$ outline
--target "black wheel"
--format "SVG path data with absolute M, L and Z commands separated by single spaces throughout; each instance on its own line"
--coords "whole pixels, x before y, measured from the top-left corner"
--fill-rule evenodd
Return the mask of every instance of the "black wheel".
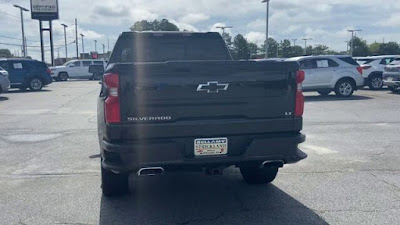
M 32 78 L 29 82 L 29 89 L 32 91 L 40 91 L 43 87 L 43 83 L 41 79 L 36 77 L 34 78 Z
M 336 95 L 340 97 L 344 97 L 347 98 L 352 96 L 354 92 L 355 88 L 355 82 L 350 79 L 343 79 L 338 81 L 335 87 L 335 91 Z
M 240 171 L 245 181 L 249 184 L 266 184 L 270 183 L 275 179 L 278 172 L 278 167 L 269 167 L 261 168 L 254 166 L 242 166 L 244 167 L 240 167 Z
M 370 76 L 368 85 L 370 89 L 374 90 L 378 90 L 383 88 L 383 80 L 381 75 L 373 75 L 371 76 Z
M 58 78 L 60 81 L 67 81 L 69 77 L 70 76 L 66 73 L 64 72 L 60 72 L 62 73 L 59 73 Z
M 327 96 L 332 92 L 330 91 L 326 90 L 325 90 L 318 91 L 319 94 L 323 96 Z
M 93 75 L 92 79 L 95 80 L 100 80 L 102 78 L 101 74 L 97 73 L 93 74 Z
M 119 196 L 130 193 L 129 192 L 129 174 L 127 173 L 116 174 L 101 167 L 102 187 L 102 191 L 104 196 L 110 197 L 115 196 Z
M 398 91 L 398 87 L 388 86 L 388 89 L 393 92 L 394 92 L 394 93 Z

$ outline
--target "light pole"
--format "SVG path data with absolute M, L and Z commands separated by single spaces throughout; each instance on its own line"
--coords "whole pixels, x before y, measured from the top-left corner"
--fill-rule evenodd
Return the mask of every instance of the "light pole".
M 105 44 L 102 44 L 103 48 L 103 58 L 105 54 Z
M 312 40 L 312 38 L 302 38 L 304 39 L 301 39 L 305 41 L 304 54 L 305 55 L 307 55 L 307 42 L 308 40 Z
M 294 43 L 293 46 L 296 46 L 296 43 L 297 39 L 292 39 L 293 43 Z
M 268 58 L 269 42 L 268 44 L 269 36 L 269 4 L 270 0 L 263 0 L 262 3 L 266 3 L 266 35 L 265 50 L 266 54 L 265 52 L 265 58 Z
M 351 44 L 350 55 L 353 56 L 354 48 L 354 32 L 361 31 L 363 30 L 359 30 L 351 29 L 353 30 L 348 30 L 348 32 L 350 32 L 352 36 L 351 37 Z
M 232 26 L 216 26 L 216 28 L 218 28 L 222 30 L 222 34 L 224 37 L 225 31 L 225 29 L 230 29 L 234 27 Z
M 66 32 L 66 28 L 69 27 L 65 24 L 61 24 L 64 28 L 64 32 L 65 46 L 65 50 L 66 60 L 68 58 L 67 41 Z
M 23 53 L 23 57 L 26 57 L 27 56 L 26 53 L 27 48 L 26 45 L 24 31 L 24 27 L 23 12 L 28 12 L 29 10 L 25 8 L 15 4 L 16 5 L 12 5 L 15 7 L 20 9 L 21 20 L 22 36 L 22 45 Z
M 80 34 L 82 41 L 82 48 L 83 56 L 84 60 L 86 57 L 85 56 L 84 43 L 84 35 L 82 34 Z
M 97 52 L 97 40 L 94 40 L 95 44 L 95 52 Z

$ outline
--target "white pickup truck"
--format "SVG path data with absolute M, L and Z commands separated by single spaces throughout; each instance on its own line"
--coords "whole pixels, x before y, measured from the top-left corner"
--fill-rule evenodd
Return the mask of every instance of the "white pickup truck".
M 92 65 L 102 65 L 106 68 L 107 62 L 103 60 L 96 60 L 92 59 L 94 60 L 73 60 L 68 62 L 61 66 L 51 67 L 50 68 L 53 79 L 57 81 L 66 81 L 70 78 L 98 80 L 102 77 L 98 74 L 93 74 L 89 72 L 89 66 Z

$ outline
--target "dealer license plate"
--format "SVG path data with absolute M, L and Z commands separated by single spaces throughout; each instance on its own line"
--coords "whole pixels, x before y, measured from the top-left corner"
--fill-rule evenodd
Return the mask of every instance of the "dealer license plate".
M 393 77 L 388 77 L 387 76 L 386 81 L 392 82 L 390 81 L 393 81 Z
M 195 139 L 194 144 L 194 152 L 195 156 L 205 156 L 222 155 L 226 155 L 228 152 L 228 139 L 226 138 L 206 138 L 204 139 Z

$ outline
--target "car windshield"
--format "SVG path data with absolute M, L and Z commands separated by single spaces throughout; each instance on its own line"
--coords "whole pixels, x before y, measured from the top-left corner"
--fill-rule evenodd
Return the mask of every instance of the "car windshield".
M 0 0 L 0 225 L 286 225 L 400 225 L 400 0 L 210 0 Z

